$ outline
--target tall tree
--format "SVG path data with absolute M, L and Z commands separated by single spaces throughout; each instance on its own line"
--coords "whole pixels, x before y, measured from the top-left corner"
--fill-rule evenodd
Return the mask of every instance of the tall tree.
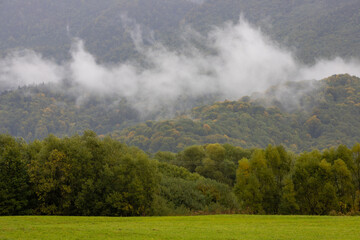
M 22 141 L 14 139 L 14 138 L 8 135 L 0 135 L 0 215 L 15 215 L 28 213 L 29 201 L 31 194 L 29 187 L 29 180 L 26 163 L 23 159 L 24 145 Z

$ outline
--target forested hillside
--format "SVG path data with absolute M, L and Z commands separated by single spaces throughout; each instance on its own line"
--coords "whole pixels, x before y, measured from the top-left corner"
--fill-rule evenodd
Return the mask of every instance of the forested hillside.
M 295 50 L 299 58 L 306 62 L 311 62 L 318 58 L 340 56 L 360 56 L 360 44 L 357 37 L 360 33 L 360 3 L 356 0 L 337 1 L 333 0 L 299 1 L 257 0 L 253 1 L 231 0 L 212 0 L 200 1 L 174 0 L 167 1 L 161 0 L 106 0 L 101 2 L 92 0 L 83 1 L 77 0 L 54 1 L 50 0 L 31 0 L 26 2 L 19 0 L 5 0 L 0 2 L 0 54 L 4 55 L 12 50 L 28 48 L 42 53 L 46 56 L 51 56 L 58 60 L 67 58 L 73 37 L 78 37 L 84 39 L 87 48 L 102 61 L 119 61 L 137 57 L 130 30 L 135 28 L 135 24 L 141 24 L 145 43 L 150 44 L 153 38 L 171 47 L 177 47 L 182 44 L 180 35 L 184 28 L 189 25 L 204 34 L 213 26 L 221 25 L 225 21 L 238 21 L 240 13 L 279 42 Z
M 345 75 L 336 75 L 321 81 L 310 81 L 291 83 L 271 88 L 266 93 L 251 97 L 244 97 L 237 101 L 230 101 L 218 102 L 208 105 L 200 105 L 187 112 L 178 112 L 179 116 L 170 120 L 145 120 L 155 119 L 158 115 L 144 117 L 127 102 L 110 96 L 106 98 L 93 96 L 81 100 L 66 91 L 51 90 L 51 86 L 43 85 L 35 87 L 25 87 L 0 94 L 0 132 L 22 137 L 26 140 L 42 139 L 50 133 L 60 136 L 69 136 L 90 129 L 101 135 L 109 134 L 116 139 L 149 152 L 166 151 L 178 152 L 190 145 L 212 143 L 228 143 L 246 148 L 259 147 L 265 147 L 269 144 L 277 145 L 282 144 L 287 148 L 297 152 L 317 148 L 322 149 L 341 144 L 350 146 L 360 139 L 360 124 L 358 120 L 360 115 L 360 78 Z
M 144 115 L 125 99 L 115 95 L 102 96 L 90 93 L 80 96 L 73 92 L 68 86 L 48 84 L 40 84 L 42 85 L 20 87 L 13 91 L 0 91 L 0 133 L 8 133 L 14 136 L 22 137 L 27 141 L 31 141 L 37 139 L 42 139 L 51 133 L 57 136 L 69 136 L 90 129 L 101 135 L 108 134 L 116 130 L 119 130 L 150 119 L 155 119 L 181 113 L 193 106 L 201 105 L 205 102 L 211 102 L 213 98 L 211 96 L 207 97 L 190 99 L 182 99 L 182 101 L 172 107 L 173 112 L 169 113 L 166 108 L 164 111 L 160 109 Z
M 360 42 L 360 0 L 310 0 L 102 0 L 0 0 L 0 215 L 32 215 L 135 216 L 228 213 L 264 214 L 360 215 L 360 80 L 359 76 Z
M 124 101 L 116 101 L 112 98 L 105 99 L 94 96 L 84 101 L 79 102 L 77 97 L 64 91 L 51 90 L 51 86 L 42 85 L 35 87 L 26 87 L 20 88 L 14 91 L 4 92 L 0 94 L 0 132 L 22 137 L 27 140 L 42 139 L 50 133 L 60 136 L 67 136 L 81 132 L 87 129 L 91 129 L 100 134 L 104 134 L 112 131 L 138 122 L 140 119 L 139 113 L 133 109 Z
M 227 101 L 194 108 L 189 115 L 184 115 L 172 120 L 158 121 L 150 121 L 110 134 L 114 137 L 129 144 L 134 145 L 151 152 L 164 151 L 170 151 L 177 152 L 188 146 L 196 144 L 215 143 L 229 143 L 246 148 L 259 147 L 265 147 L 269 144 L 281 144 L 294 151 L 302 151 L 317 148 L 323 149 L 340 144 L 352 145 L 359 140 L 360 132 L 360 124 L 358 120 L 360 115 L 360 78 L 344 75 L 336 75 L 318 82 L 309 82 L 289 83 L 285 91 L 280 87 L 271 89 L 262 97 L 253 99 L 245 97 L 237 101 Z M 282 93 L 283 98 L 279 97 L 278 93 Z
M 207 0 L 205 4 L 201 7 L 192 11 L 188 16 L 192 20 L 189 20 L 201 29 L 229 19 L 235 22 L 239 11 L 244 17 L 262 28 L 262 30 L 275 39 L 280 43 L 284 44 L 296 51 L 299 58 L 306 62 L 312 62 L 316 59 L 323 57 L 329 58 L 337 56 L 359 56 L 359 50 L 360 42 L 356 39 L 360 32 L 360 14 L 358 10 L 360 7 L 360 2 L 356 0 L 337 1 L 335 0 L 319 0 L 315 1 L 307 0 L 296 1 L 290 0 L 283 1 L 275 0 L 256 0 L 252 1 L 240 0 L 227 0 L 223 1 L 213 0 Z

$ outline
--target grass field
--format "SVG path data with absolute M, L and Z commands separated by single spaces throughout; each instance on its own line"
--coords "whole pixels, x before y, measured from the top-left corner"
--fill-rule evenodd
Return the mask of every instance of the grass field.
M 251 240 L 252 239 L 261 240 L 272 239 L 274 240 L 287 239 L 315 240 L 324 239 L 328 240 L 333 239 L 355 240 L 360 240 L 360 217 L 326 217 L 294 216 L 259 216 L 237 215 L 218 215 L 214 216 L 168 217 L 111 218 L 101 217 L 0 217 L 0 240 L 11 239 L 130 239 L 241 239 Z

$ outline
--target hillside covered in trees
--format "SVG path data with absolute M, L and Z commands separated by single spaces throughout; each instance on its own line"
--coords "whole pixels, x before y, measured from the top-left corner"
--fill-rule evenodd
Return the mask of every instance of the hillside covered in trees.
M 245 97 L 237 101 L 227 101 L 193 108 L 190 114 L 181 116 L 173 120 L 157 121 L 150 121 L 119 131 L 112 132 L 112 136 L 131 145 L 137 146 L 147 151 L 156 152 L 160 150 L 177 152 L 188 146 L 209 143 L 228 143 L 246 148 L 259 147 L 265 147 L 269 144 L 277 145 L 282 144 L 293 151 L 297 152 L 317 148 L 322 149 L 341 144 L 351 146 L 358 140 L 360 127 L 358 119 L 360 114 L 360 78 L 345 75 L 336 75 L 318 82 L 306 82 L 290 83 L 284 88 L 280 86 L 269 89 L 267 93 L 256 98 Z
M 246 148 L 259 147 L 263 148 L 270 144 L 277 145 L 282 144 L 288 149 L 298 152 L 315 148 L 322 149 L 344 144 L 350 147 L 359 140 L 360 86 L 360 79 L 347 75 L 336 75 L 321 81 L 311 81 L 290 83 L 269 89 L 266 93 L 250 97 L 244 97 L 237 101 L 230 101 L 218 102 L 208 105 L 201 105 L 199 101 L 191 103 L 199 106 L 190 111 L 178 112 L 179 116 L 171 120 L 154 120 L 158 115 L 144 117 L 127 102 L 112 98 L 90 97 L 81 102 L 75 97 L 65 91 L 52 90 L 51 86 L 24 87 L 13 91 L 4 92 L 0 94 L 0 132 L 23 138 L 28 141 L 36 139 L 42 139 L 50 133 L 60 136 L 69 136 L 90 129 L 101 135 L 110 134 L 113 138 L 153 153 L 160 151 L 167 151 L 178 152 L 191 145 L 211 143 L 227 143 Z
M 19 0 L 5 0 L 0 2 L 0 54 L 5 55 L 13 50 L 32 49 L 46 56 L 51 56 L 58 60 L 67 59 L 72 40 L 76 37 L 84 39 L 87 49 L 101 61 L 121 61 L 138 57 L 130 30 L 137 24 L 142 26 L 145 42 L 151 44 L 152 38 L 168 46 L 178 48 L 182 43 L 180 35 L 186 26 L 191 26 L 198 31 L 205 33 L 214 26 L 218 26 L 227 21 L 237 22 L 240 14 L 262 28 L 262 30 L 282 44 L 295 49 L 297 56 L 305 62 L 311 62 L 318 58 L 331 58 L 336 56 L 349 57 L 360 56 L 360 47 L 358 39 L 360 32 L 360 16 L 358 11 L 360 4 L 357 0 L 338 1 L 334 0 L 321 0 L 315 1 L 305 0 L 299 1 L 255 0 L 251 1 L 239 0 L 206 0 L 202 1 L 180 0 L 137 0 L 105 0 L 100 2 L 93 0 L 71 0 L 55 1 L 31 0 L 26 2 Z
M 359 0 L 339 1 L 330 0 L 308 1 L 278 1 L 206 0 L 202 1 L 182 0 L 133 0 L 79 1 L 4 0 L 0 5 L 0 132 L 23 138 L 27 141 L 44 138 L 50 133 L 60 137 L 69 136 L 91 129 L 102 137 L 107 135 L 148 152 L 167 151 L 178 152 L 193 144 L 226 143 L 247 148 L 281 144 L 295 152 L 317 148 L 322 149 L 341 144 L 349 146 L 358 141 L 359 131 L 359 79 L 348 75 L 339 75 L 317 82 L 296 82 L 271 88 L 264 94 L 253 94 L 250 89 L 247 94 L 252 96 L 225 102 L 225 97 L 196 91 L 187 93 L 187 88 L 195 88 L 201 77 L 216 76 L 218 72 L 203 68 L 202 64 L 213 66 L 213 62 L 202 62 L 198 59 L 211 58 L 214 51 L 219 49 L 207 45 L 207 34 L 217 27 L 226 29 L 224 21 L 238 22 L 240 14 L 252 24 L 250 28 L 257 32 L 258 26 L 264 34 L 255 35 L 269 45 L 271 53 L 285 51 L 291 59 L 295 71 L 322 58 L 345 57 L 360 57 L 358 36 L 360 29 Z M 166 84 L 160 82 L 175 75 L 181 77 L 172 79 L 179 83 L 185 78 L 189 81 L 185 85 L 183 93 L 171 100 L 178 104 L 170 114 L 160 107 L 156 112 L 138 111 L 126 94 L 128 84 L 135 81 L 135 89 L 141 88 L 145 83 L 160 79 L 157 89 Z M 141 62 L 146 55 L 136 46 L 139 40 L 145 46 L 165 45 L 166 52 L 154 51 L 156 55 L 147 62 Z M 109 94 L 102 92 L 95 94 L 98 85 L 90 83 L 91 89 L 85 83 L 95 80 L 106 85 L 122 82 Z M 189 65 L 200 63 L 195 70 L 185 64 L 165 65 L 171 58 L 161 59 L 160 54 L 172 54 L 176 62 L 192 61 Z M 72 45 L 75 38 L 84 39 L 85 49 L 75 52 L 83 57 L 77 62 Z M 55 77 L 58 84 L 40 84 L 44 82 L 52 82 L 51 77 L 45 75 L 37 64 L 44 64 Z M 207 52 L 187 59 L 185 52 L 193 49 Z M 269 58 L 264 64 L 256 65 L 256 59 L 250 67 L 267 69 Z M 151 108 L 151 97 L 145 96 L 142 103 L 148 103 L 141 109 Z M 128 62 L 132 64 L 115 67 L 109 62 Z M 158 98 L 163 102 L 171 93 L 166 87 L 155 93 L 170 92 L 165 98 Z M 244 54 L 241 64 L 256 56 Z M 219 75 L 219 85 L 231 75 Z M 75 68 L 85 69 L 79 79 Z M 151 95 L 154 89 L 145 87 L 145 94 Z M 133 99 L 143 92 L 130 91 Z M 131 68 L 124 74 L 113 74 L 118 71 L 122 73 L 123 68 Z M 216 64 L 221 65 L 226 57 L 217 59 Z M 90 63 L 86 68 L 95 68 L 93 73 L 81 65 Z M 142 65 L 156 65 L 147 73 L 147 66 Z M 195 72 L 183 73 L 182 67 Z M 268 36 L 277 42 L 267 42 Z M 227 72 L 226 65 L 220 72 Z M 286 80 L 293 80 L 290 73 Z M 279 69 L 289 66 L 280 64 Z M 26 49 L 37 52 L 30 54 Z M 38 57 L 37 53 L 42 54 L 44 58 Z M 16 89 L 16 81 L 21 86 Z M 220 37 L 214 42 L 224 40 Z M 103 79 L 110 78 L 110 83 Z M 92 75 L 98 76 L 91 80 Z
M 207 213 L 232 213 L 236 212 L 260 214 L 359 214 L 360 200 L 360 144 L 356 144 L 350 149 L 343 145 L 320 152 L 316 150 L 296 155 L 287 151 L 281 146 L 269 146 L 265 149 L 255 149 L 247 150 L 229 145 L 209 144 L 202 146 L 192 146 L 177 154 L 166 152 L 158 152 L 153 159 L 137 148 L 127 146 L 108 137 L 101 139 L 93 132 L 87 131 L 81 136 L 77 135 L 60 139 L 52 135 L 41 141 L 37 140 L 28 144 L 20 139 L 16 139 L 8 135 L 0 135 L 0 215 L 89 215 L 124 216 L 192 214 Z
M 108 100 L 94 96 L 80 103 L 77 97 L 64 91 L 51 90 L 52 86 L 41 85 L 34 87 L 26 87 L 20 88 L 14 91 L 9 91 L 0 93 L 0 132 L 22 137 L 26 140 L 42 139 L 50 133 L 60 136 L 71 135 L 82 132 L 87 129 L 91 129 L 100 134 L 108 133 L 118 128 L 122 128 L 130 123 L 133 124 L 140 120 L 140 114 L 123 101 L 115 101 L 111 96 Z
M 359 76 L 360 42 L 360 0 L 310 0 L 165 0 L 27 0 L 2 0 L 0 4 L 0 215 L 144 216 L 209 214 L 214 213 L 342 215 L 360 215 L 360 80 Z

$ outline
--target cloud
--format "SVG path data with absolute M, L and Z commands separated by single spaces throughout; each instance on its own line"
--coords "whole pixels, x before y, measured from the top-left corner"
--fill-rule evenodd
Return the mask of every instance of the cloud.
M 299 76 L 298 74 L 298 79 L 304 79 L 308 80 L 310 79 L 317 80 L 325 78 L 335 74 L 342 74 L 346 73 L 360 77 L 360 63 L 359 59 L 354 59 L 356 58 L 345 60 L 338 57 L 332 60 L 319 60 L 316 64 L 312 66 L 302 67 Z
M 76 40 L 71 51 L 71 60 L 62 64 L 57 64 L 31 51 L 16 53 L 0 60 L 0 85 L 2 89 L 32 84 L 47 83 L 61 83 L 65 80 L 70 82 L 72 92 L 82 98 L 86 95 L 115 96 L 125 99 L 141 112 L 148 113 L 164 108 L 171 111 L 174 105 L 179 104 L 180 99 L 195 99 L 211 95 L 220 96 L 224 99 L 237 99 L 255 92 L 262 92 L 271 86 L 289 81 L 320 79 L 335 74 L 347 73 L 360 76 L 359 60 L 345 60 L 338 58 L 331 60 L 319 60 L 314 66 L 306 66 L 298 63 L 292 53 L 272 41 L 259 30 L 241 18 L 237 24 L 227 23 L 220 27 L 215 28 L 206 36 L 199 36 L 203 42 L 206 50 L 201 50 L 189 43 L 186 49 L 171 51 L 159 43 L 155 43 L 150 47 L 144 47 L 141 43 L 141 29 L 137 24 L 133 37 L 137 41 L 138 49 L 148 67 L 144 68 L 141 64 L 131 63 L 106 64 L 97 62 L 95 57 L 85 50 L 84 43 L 80 40 Z M 129 25 L 129 20 L 125 18 Z
M 4 59 L 0 59 L 0 89 L 12 89 L 20 86 L 32 84 L 51 83 L 58 83 L 64 77 L 63 72 L 63 67 L 58 65 L 51 61 L 43 58 L 38 54 L 32 51 L 25 51 L 21 52 L 14 53 Z

